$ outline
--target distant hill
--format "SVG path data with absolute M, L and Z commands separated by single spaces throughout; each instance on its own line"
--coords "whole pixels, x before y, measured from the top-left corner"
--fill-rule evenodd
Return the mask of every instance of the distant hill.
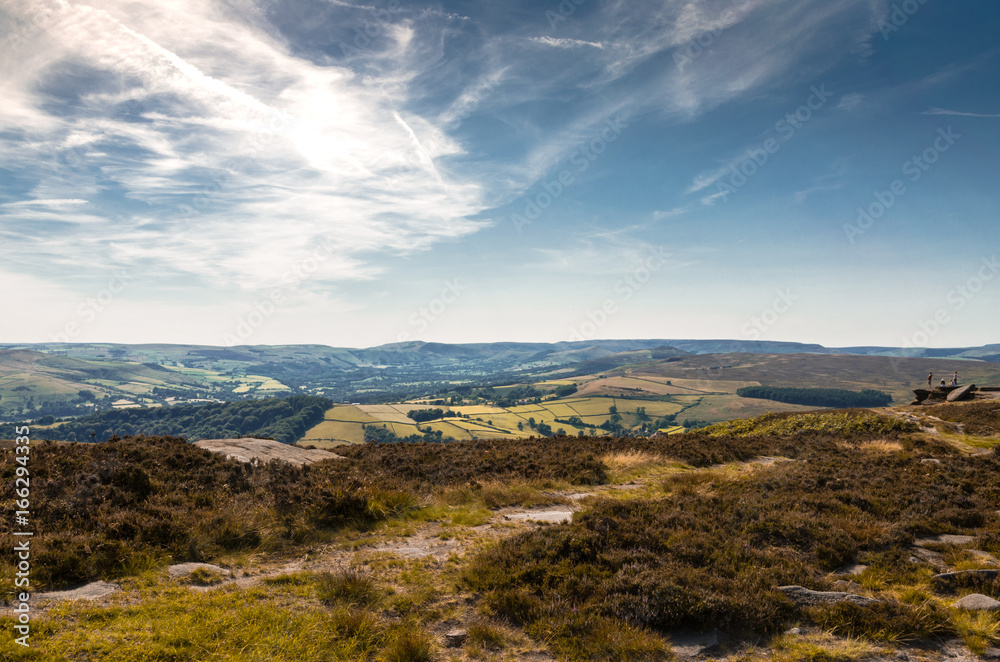
M 764 356 L 763 362 L 775 366 L 782 356 L 841 356 L 962 361 L 956 365 L 926 364 L 934 372 L 969 371 L 973 365 L 1000 365 L 1000 344 L 977 347 L 941 349 L 918 349 L 866 346 L 839 348 L 788 342 L 726 340 L 615 339 L 551 343 L 518 343 L 514 342 L 451 344 L 414 341 L 362 349 L 307 345 L 222 347 L 166 344 L 122 345 L 101 343 L 0 345 L 0 420 L 29 420 L 48 416 L 74 416 L 94 410 L 215 400 L 226 401 L 297 394 L 319 395 L 337 401 L 372 403 L 397 401 L 424 394 L 450 383 L 501 384 L 528 383 L 546 378 L 599 373 L 622 366 L 659 360 L 684 361 L 702 356 Z M 860 388 L 881 386 L 858 379 Z M 757 376 L 736 380 L 758 382 Z M 899 400 L 901 386 L 892 393 Z

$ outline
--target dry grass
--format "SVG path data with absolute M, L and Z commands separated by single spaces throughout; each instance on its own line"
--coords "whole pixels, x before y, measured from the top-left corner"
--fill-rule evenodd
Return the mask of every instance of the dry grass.
M 891 439 L 877 439 L 854 444 L 850 442 L 845 442 L 840 445 L 847 449 L 855 448 L 860 451 L 868 451 L 884 453 L 894 453 L 904 451 L 904 446 L 900 441 Z

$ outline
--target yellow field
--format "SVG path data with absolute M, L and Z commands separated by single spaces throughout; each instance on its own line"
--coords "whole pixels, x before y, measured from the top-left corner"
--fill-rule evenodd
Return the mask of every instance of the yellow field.
M 530 415 L 542 411 L 547 411 L 540 405 L 531 404 L 529 405 L 525 405 L 507 408 L 509 409 L 507 410 L 513 413 Z
M 527 426 L 527 419 L 529 415 L 522 415 L 504 412 L 501 409 L 501 413 L 492 413 L 480 416 L 486 421 L 492 421 L 495 426 L 517 432 L 517 424 L 520 422 Z
M 368 414 L 383 422 L 389 421 L 403 424 L 408 423 L 413 424 L 413 421 L 407 417 L 405 413 L 401 412 L 393 405 L 357 405 L 356 408 L 363 412 Z
M 460 413 L 464 416 L 481 417 L 486 418 L 494 415 L 498 415 L 506 413 L 505 409 L 499 407 L 479 405 L 473 406 L 465 406 L 443 407 L 446 409 Z
M 581 416 L 608 415 L 609 408 L 617 402 L 623 401 L 616 401 L 610 398 L 587 398 L 585 399 L 578 399 L 562 401 L 563 403 L 568 405 Z
M 394 421 L 383 421 L 382 423 L 395 434 L 400 437 L 420 434 L 416 424 L 412 423 L 412 422 L 408 424 Z
M 362 423 L 378 422 L 380 420 L 373 416 L 362 411 L 357 406 L 345 405 L 336 406 L 327 411 L 325 415 L 325 420 L 346 421 Z
M 555 416 L 561 418 L 568 418 L 577 415 L 577 411 L 570 405 L 559 402 L 548 404 L 544 407 Z
M 445 437 L 452 437 L 459 440 L 467 439 L 471 439 L 472 435 L 464 428 L 451 422 L 452 418 L 447 421 L 435 421 L 426 423 L 424 427 L 429 427 L 435 431 L 440 430 Z
M 353 422 L 330 421 L 326 420 L 308 430 L 301 441 L 306 442 L 323 440 L 330 441 L 341 441 L 351 443 L 364 443 L 364 431 L 361 423 Z

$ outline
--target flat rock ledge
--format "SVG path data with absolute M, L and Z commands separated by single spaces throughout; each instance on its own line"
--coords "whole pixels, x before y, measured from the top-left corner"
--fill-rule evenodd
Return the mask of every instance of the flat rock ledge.
M 1000 602 L 987 596 L 979 594 L 970 594 L 953 603 L 953 607 L 970 611 L 995 611 L 1000 610 Z
M 215 565 L 203 563 L 182 563 L 169 566 L 167 570 L 170 578 L 178 578 L 188 575 L 197 570 L 203 570 L 209 572 L 216 573 L 226 577 L 231 576 L 231 572 L 227 569 Z
M 300 466 L 328 459 L 345 459 L 341 456 L 331 452 L 318 449 L 308 449 L 281 443 L 275 440 L 251 438 L 201 440 L 193 443 L 198 447 L 244 463 L 260 462 L 265 463 L 272 460 L 277 460 Z
M 975 384 L 970 384 L 957 387 L 950 386 L 914 389 L 915 399 L 910 405 L 931 404 L 935 404 L 945 402 L 952 402 L 973 399 L 976 391 L 978 390 Z
M 84 599 L 89 600 L 99 599 L 111 594 L 120 590 L 120 586 L 116 584 L 101 581 L 97 581 L 74 589 L 60 591 L 39 593 L 34 596 L 35 600 L 63 601 Z
M 777 588 L 794 602 L 798 606 L 808 606 L 837 604 L 846 602 L 861 606 L 866 606 L 881 603 L 876 599 L 844 592 L 827 592 L 810 590 L 800 586 L 783 586 Z

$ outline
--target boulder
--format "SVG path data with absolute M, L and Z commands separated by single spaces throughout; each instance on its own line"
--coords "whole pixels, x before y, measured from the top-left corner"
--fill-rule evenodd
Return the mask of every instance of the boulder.
M 171 578 L 176 578 L 186 576 L 197 570 L 202 570 L 211 573 L 227 577 L 232 574 L 229 570 L 213 564 L 191 562 L 172 565 L 168 567 L 168 573 Z
M 1000 607 L 1000 602 L 987 596 L 979 594 L 970 594 L 953 603 L 953 607 L 970 611 L 997 611 Z
M 37 593 L 33 597 L 37 600 L 43 601 L 48 600 L 57 601 L 80 600 L 94 600 L 99 599 L 118 591 L 121 587 L 116 584 L 101 581 L 97 581 L 72 589 L 61 591 Z
M 948 394 L 946 398 L 948 402 L 964 401 L 972 398 L 977 386 L 973 384 L 959 387 Z
M 783 586 L 776 589 L 782 592 L 798 606 L 810 606 L 836 604 L 847 602 L 861 606 L 876 605 L 881 601 L 875 599 L 844 592 L 827 592 L 810 590 L 800 586 Z

